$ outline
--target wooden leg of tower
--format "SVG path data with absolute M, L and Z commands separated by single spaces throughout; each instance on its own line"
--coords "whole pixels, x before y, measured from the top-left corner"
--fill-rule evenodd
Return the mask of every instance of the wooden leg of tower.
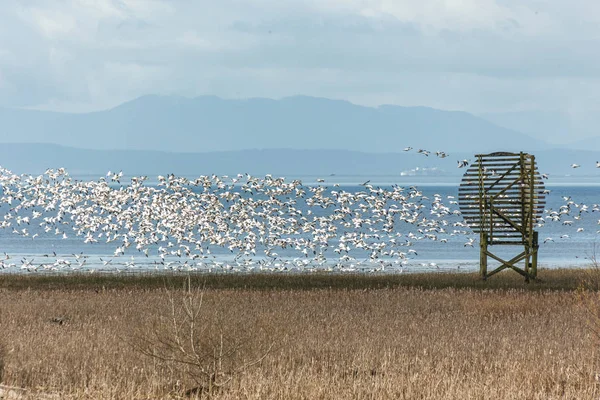
M 539 246 L 538 239 L 538 232 L 533 231 L 533 246 L 532 261 L 531 276 L 535 279 L 537 276 L 537 272 L 538 250 Z
M 526 253 L 524 270 L 525 274 L 525 282 L 528 283 L 530 282 L 530 262 L 531 256 L 530 251 L 531 253 L 531 248 L 529 248 L 526 244 L 525 249 L 525 255 Z
M 487 275 L 487 233 L 482 233 L 480 236 L 480 274 L 482 279 L 486 281 Z

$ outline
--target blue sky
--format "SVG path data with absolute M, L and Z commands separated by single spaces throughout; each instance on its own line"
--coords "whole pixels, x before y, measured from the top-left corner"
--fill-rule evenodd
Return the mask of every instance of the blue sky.
M 276 98 L 299 94 L 345 99 L 363 105 L 395 104 L 427 106 L 478 113 L 529 110 L 560 111 L 584 120 L 600 111 L 600 2 L 589 0 L 429 0 L 310 0 L 306 1 L 260 0 L 245 1 L 229 0 L 202 1 L 182 0 L 4 0 L 0 20 L 0 106 L 34 108 L 77 112 L 104 109 L 148 93 L 192 96 L 210 94 L 228 98 L 267 97 Z

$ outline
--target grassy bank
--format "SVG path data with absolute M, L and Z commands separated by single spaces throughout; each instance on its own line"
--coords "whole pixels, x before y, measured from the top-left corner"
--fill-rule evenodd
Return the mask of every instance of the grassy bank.
M 541 282 L 526 284 L 518 274 L 500 274 L 483 283 L 471 274 L 341 275 L 193 275 L 190 282 L 205 288 L 196 322 L 199 347 L 212 355 L 222 342 L 225 348 L 236 344 L 238 349 L 225 359 L 221 371 L 232 379 L 211 397 L 219 399 L 471 399 L 553 399 L 566 398 L 589 399 L 596 397 L 596 339 L 587 325 L 591 317 L 576 290 L 582 280 L 595 276 L 584 270 L 541 270 Z M 146 341 L 160 350 L 159 337 L 173 333 L 169 329 L 172 315 L 186 328 L 180 301 L 201 299 L 183 291 L 184 276 L 171 275 L 94 276 L 90 275 L 48 276 L 21 275 L 0 277 L 0 321 L 4 383 L 72 398 L 111 399 L 183 398 L 186 390 L 199 386 L 193 378 L 193 367 L 148 357 L 137 350 Z
M 499 289 L 516 289 L 529 291 L 552 290 L 576 290 L 583 281 L 596 280 L 600 281 L 600 271 L 593 269 L 549 269 L 539 271 L 538 280 L 526 284 L 521 276 L 510 271 L 493 276 L 486 281 L 480 280 L 478 273 L 434 273 L 376 274 L 350 273 L 312 273 L 300 274 L 278 273 L 253 273 L 249 274 L 233 273 L 122 273 L 118 274 L 110 273 L 95 274 L 85 273 L 31 274 L 8 274 L 0 275 L 0 289 L 21 290 L 25 289 L 48 290 L 93 290 L 134 289 L 149 290 L 175 287 L 180 288 L 187 279 L 191 279 L 192 285 L 214 289 L 283 290 L 340 289 L 346 290 L 395 288 L 402 287 L 417 287 L 426 289 L 467 288 L 480 290 Z

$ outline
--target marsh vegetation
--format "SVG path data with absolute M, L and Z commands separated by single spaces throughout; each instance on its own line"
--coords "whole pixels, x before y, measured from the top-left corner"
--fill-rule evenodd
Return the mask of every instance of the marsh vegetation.
M 597 339 L 591 326 L 590 308 L 581 304 L 596 304 L 596 292 L 577 289 L 590 272 L 582 270 L 540 271 L 542 282 L 526 285 L 517 274 L 503 273 L 484 283 L 473 274 L 345 275 L 193 275 L 187 288 L 185 275 L 92 276 L 88 275 L 54 276 L 1 276 L 0 281 L 0 323 L 2 328 L 3 384 L 27 388 L 30 393 L 58 393 L 63 398 L 140 399 L 199 397 L 221 399 L 314 399 L 318 398 L 391 399 L 508 399 L 597 398 Z M 197 376 L 198 366 L 169 358 L 160 340 L 173 336 L 173 326 L 189 331 L 189 322 L 181 315 L 186 298 L 196 325 L 194 346 L 205 356 L 203 368 L 216 375 Z M 220 384 L 218 390 L 207 390 L 205 376 Z M 234 350 L 219 359 L 217 351 Z M 201 288 L 201 292 L 190 293 L 190 288 Z

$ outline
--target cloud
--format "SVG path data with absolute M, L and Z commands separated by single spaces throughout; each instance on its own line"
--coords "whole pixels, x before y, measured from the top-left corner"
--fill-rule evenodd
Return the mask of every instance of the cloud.
M 182 0 L 101 0 L 27 1 L 7 0 L 0 16 L 0 105 L 80 111 L 105 108 L 147 93 L 187 95 L 213 94 L 228 97 L 278 97 L 301 94 L 343 98 L 367 105 L 391 103 L 477 111 L 528 109 L 600 109 L 600 95 L 596 94 L 600 75 L 600 57 L 595 50 L 600 42 L 600 3 L 592 1 L 488 0 L 309 0 L 300 2 L 223 0 L 217 2 Z

